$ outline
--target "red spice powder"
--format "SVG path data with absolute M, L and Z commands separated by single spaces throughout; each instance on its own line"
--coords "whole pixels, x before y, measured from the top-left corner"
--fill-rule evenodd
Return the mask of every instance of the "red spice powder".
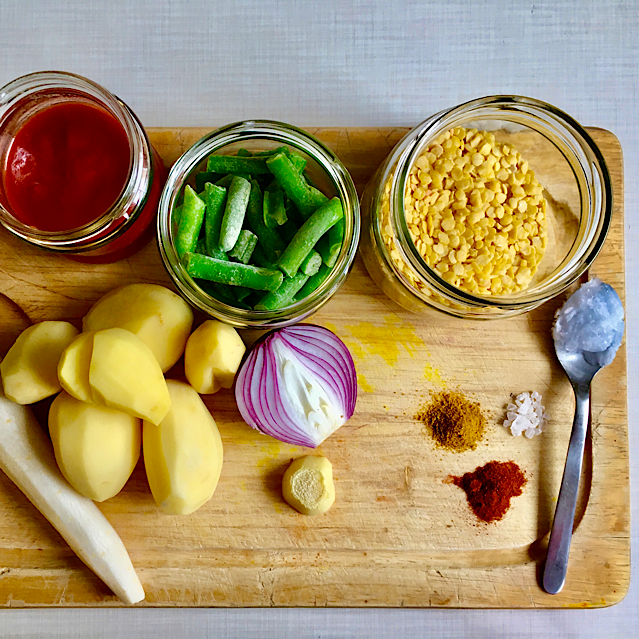
M 528 480 L 517 464 L 512 461 L 506 462 L 491 461 L 473 472 L 466 473 L 460 477 L 451 477 L 451 482 L 465 491 L 469 504 L 477 517 L 482 521 L 491 522 L 499 520 L 503 518 L 510 506 L 511 498 L 522 494 L 522 489 Z

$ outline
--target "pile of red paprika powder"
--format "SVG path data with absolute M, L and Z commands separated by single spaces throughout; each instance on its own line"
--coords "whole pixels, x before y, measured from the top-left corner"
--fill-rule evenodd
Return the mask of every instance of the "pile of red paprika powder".
M 506 462 L 491 461 L 483 466 L 476 468 L 474 472 L 465 473 L 462 477 L 450 477 L 449 481 L 465 491 L 468 502 L 476 516 L 481 520 L 488 523 L 501 520 L 509 509 L 511 498 L 522 494 L 522 489 L 528 480 L 517 464 L 512 461 Z

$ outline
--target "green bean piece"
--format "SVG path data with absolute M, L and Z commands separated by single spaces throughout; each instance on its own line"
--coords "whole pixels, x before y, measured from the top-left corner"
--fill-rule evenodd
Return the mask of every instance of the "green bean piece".
M 199 238 L 195 248 L 194 252 L 211 257 L 224 261 L 229 261 L 229 258 L 227 254 L 216 246 L 210 251 L 207 248 L 206 243 L 206 239 L 203 237 Z
M 233 286 L 216 282 L 212 282 L 212 287 L 215 291 L 223 295 L 227 298 L 236 301 L 242 301 L 253 292 L 253 289 L 241 286 Z
M 330 259 L 334 265 L 341 250 L 344 238 L 345 230 L 345 221 L 342 217 L 334 226 L 329 229 L 328 236 L 329 246 L 331 255 Z
M 291 277 L 297 272 L 301 264 L 314 247 L 318 241 L 337 221 L 343 217 L 343 211 L 340 199 L 336 197 L 328 201 L 314 212 L 298 231 L 280 257 L 277 262 L 277 266 L 287 275 Z
M 344 234 L 344 221 L 343 218 L 330 228 L 328 233 L 324 235 L 315 247 L 322 256 L 322 260 L 327 266 L 332 268 L 335 264 L 341 250 Z
M 253 252 L 252 257 L 252 261 L 254 265 L 266 268 L 272 270 L 277 270 L 277 267 L 274 262 L 270 261 L 267 257 L 262 247 L 258 242 Z
M 326 234 L 316 243 L 315 249 L 320 255 L 324 264 L 332 268 L 336 260 L 336 256 L 331 254 L 329 243 L 328 234 Z M 334 261 L 330 258 L 335 258 Z
M 216 180 L 215 185 L 224 188 L 228 188 L 234 176 L 233 174 L 228 174 L 226 175 L 225 175 L 217 181 Z
M 208 280 L 234 286 L 244 286 L 251 289 L 270 291 L 276 290 L 281 284 L 283 280 L 283 276 L 281 272 L 234 262 L 227 262 L 199 254 L 189 252 L 184 255 L 183 261 L 186 269 L 190 276 L 194 278 Z
M 251 306 L 243 301 L 227 297 L 220 293 L 216 291 L 214 295 L 211 296 L 215 297 L 219 301 L 229 306 L 246 310 L 252 310 L 252 306 Z
M 298 209 L 304 219 L 308 219 L 314 211 L 328 200 L 326 196 L 313 187 L 309 187 L 303 175 L 297 171 L 285 153 L 278 153 L 268 158 L 266 161 L 267 166 L 273 174 L 284 191 Z
M 233 258 L 236 260 L 240 261 L 249 243 L 249 239 L 252 234 L 251 232 L 244 229 L 241 230 L 238 239 L 232 250 L 228 252 L 229 257 Z
M 294 276 L 285 278 L 280 287 L 275 291 L 267 293 L 255 306 L 255 310 L 276 310 L 290 304 L 294 301 L 295 294 L 301 289 L 308 280 L 309 276 L 300 272 Z
M 182 213 L 183 205 L 180 205 L 173 208 L 172 220 L 175 228 L 177 229 L 179 226 L 179 221 Z
M 269 157 L 278 153 L 284 153 L 288 155 L 290 154 L 290 149 L 286 146 L 281 146 L 270 150 L 266 150 L 253 153 L 255 157 Z
M 252 153 L 256 157 L 272 156 L 278 153 L 285 153 L 291 161 L 296 170 L 301 173 L 304 169 L 307 162 L 301 155 L 291 150 L 286 146 L 281 146 L 274 149 Z
M 234 287 L 204 280 L 198 280 L 197 284 L 202 290 L 219 301 L 228 305 L 228 306 L 250 310 L 252 309 L 252 305 L 248 305 L 244 300 L 237 299 L 234 293 L 235 289 L 239 289 L 243 287 Z M 253 292 L 251 289 L 245 289 L 249 291 L 249 294 Z
M 295 296 L 295 301 L 299 301 L 310 295 L 312 293 L 325 281 L 332 271 L 333 270 L 324 264 L 323 263 L 317 273 L 309 278 L 305 284 Z
M 224 261 L 230 261 L 230 259 L 226 252 L 222 251 L 219 247 L 219 246 L 212 247 L 210 251 L 208 250 L 202 253 L 203 254 L 213 258 L 218 259 Z
M 184 193 L 184 201 L 182 211 L 180 216 L 175 241 L 175 246 L 177 253 L 180 258 L 186 253 L 194 250 L 202 225 L 206 208 L 205 204 L 195 192 L 190 185 L 186 185 Z
M 206 254 L 213 257 L 217 257 L 214 252 L 219 249 L 219 240 L 221 227 L 224 211 L 225 200 L 227 193 L 225 188 L 210 183 L 206 183 L 203 196 L 206 206 L 206 210 L 204 222 L 204 236 L 206 240 Z
M 313 211 L 320 206 L 326 202 L 329 198 L 323 193 L 314 186 L 307 182 L 309 191 L 309 196 L 313 207 Z
M 229 256 L 245 264 L 247 264 L 250 260 L 257 243 L 257 236 L 244 228 L 240 233 L 240 234 L 236 243 L 232 250 L 229 252 Z
M 311 250 L 311 251 L 301 264 L 299 270 L 303 273 L 310 276 L 315 275 L 319 270 L 322 264 L 322 259 L 320 254 L 315 250 Z
M 269 170 L 264 157 L 244 157 L 217 155 L 210 155 L 207 161 L 207 171 L 225 174 L 244 175 L 249 175 L 268 174 Z
M 224 261 L 229 261 L 229 256 L 217 246 L 214 246 L 211 251 L 208 250 L 206 244 L 206 238 L 202 237 L 199 238 L 195 248 L 194 252 L 211 257 Z
M 243 148 L 241 148 L 237 151 L 236 155 L 239 157 L 249 157 L 253 156 L 253 153 L 247 149 Z
M 248 264 L 251 260 L 253 252 L 257 246 L 258 240 L 257 236 L 251 233 L 248 243 L 243 256 L 241 260 L 244 264 Z M 248 230 L 245 232 L 250 233 Z
M 268 260 L 274 263 L 286 246 L 276 229 L 270 229 L 264 224 L 262 193 L 259 185 L 256 180 L 251 179 L 251 189 L 247 209 L 246 218 L 248 227 L 258 238 L 258 244 L 263 250 Z
M 248 203 L 251 187 L 250 182 L 242 177 L 234 176 L 229 187 L 224 212 L 222 219 L 219 238 L 219 247 L 226 252 L 232 250 L 238 238 L 243 225 Z
M 287 154 L 292 164 L 297 171 L 301 174 L 304 170 L 306 166 L 307 162 L 305 158 L 298 154 L 290 150 Z
M 267 189 L 264 194 L 263 201 L 263 212 L 264 222 L 267 227 L 273 229 L 286 223 L 287 219 L 287 215 L 284 200 L 284 193 L 280 188 L 272 190 Z
M 207 182 L 214 183 L 218 181 L 223 175 L 217 173 L 211 172 L 201 172 L 195 175 L 196 190 L 199 195 L 203 191 Z

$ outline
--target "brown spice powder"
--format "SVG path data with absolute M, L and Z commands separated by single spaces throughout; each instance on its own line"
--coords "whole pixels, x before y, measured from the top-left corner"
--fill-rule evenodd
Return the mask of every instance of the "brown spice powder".
M 416 414 L 415 418 L 423 423 L 435 441 L 438 446 L 456 452 L 463 452 L 475 449 L 482 438 L 486 428 L 486 420 L 481 410 L 479 403 L 469 401 L 462 393 L 451 391 L 442 391 L 433 396 L 431 402 Z

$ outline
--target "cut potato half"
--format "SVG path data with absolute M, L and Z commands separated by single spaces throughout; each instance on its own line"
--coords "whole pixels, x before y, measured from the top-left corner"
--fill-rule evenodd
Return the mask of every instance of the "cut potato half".
M 89 381 L 94 401 L 148 421 L 158 425 L 168 412 L 171 402 L 167 386 L 160 367 L 150 348 L 139 338 L 129 331 L 118 327 L 95 332 L 93 340 L 93 349 L 89 372 Z
M 58 378 L 63 389 L 73 397 L 78 400 L 86 402 L 93 402 L 93 397 L 89 379 L 89 373 L 93 347 L 93 340 L 94 332 L 86 332 L 78 335 L 67 347 L 62 354 L 58 366 Z
M 23 405 L 34 403 L 53 395 L 61 390 L 57 372 L 58 364 L 62 353 L 78 334 L 78 330 L 69 322 L 61 321 L 43 321 L 28 328 L 21 333 L 0 364 L 0 372 L 6 398 Z

